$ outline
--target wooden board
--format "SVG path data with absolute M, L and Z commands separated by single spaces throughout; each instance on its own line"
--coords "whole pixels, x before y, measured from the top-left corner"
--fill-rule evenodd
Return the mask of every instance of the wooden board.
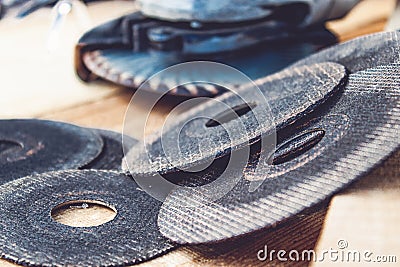
M 42 9 L 21 20 L 9 18 L 0 22 L 0 34 L 1 38 L 0 49 L 0 69 L 1 77 L 0 100 L 0 118 L 25 117 L 32 117 L 50 113 L 56 110 L 68 108 L 100 100 L 117 93 L 115 87 L 101 83 L 86 84 L 77 79 L 73 67 L 73 57 L 74 47 L 78 39 L 85 31 L 93 26 L 136 9 L 134 3 L 130 1 L 107 1 L 102 3 L 94 3 L 87 9 L 82 10 L 77 7 L 73 7 L 72 11 L 67 17 L 61 29 L 58 41 L 52 50 L 48 50 L 46 46 L 52 15 L 50 7 Z
M 398 225 L 400 217 L 400 150 L 387 160 L 379 167 L 347 189 L 346 191 L 339 194 L 332 199 L 327 216 L 325 220 L 321 237 L 316 247 L 317 254 L 322 254 L 323 251 L 332 248 L 347 253 L 352 250 L 362 254 L 366 251 L 374 253 L 365 259 L 361 256 L 359 260 L 351 258 L 348 262 L 347 255 L 344 261 L 345 264 L 351 266 L 355 265 L 360 266 L 365 266 L 367 260 L 371 260 L 370 264 L 378 264 L 371 261 L 377 260 L 377 256 L 396 256 L 396 262 L 392 263 L 385 263 L 392 267 L 400 264 L 400 229 Z M 321 262 L 316 262 L 314 266 L 329 266 L 338 263 L 328 260 Z M 345 249 L 338 249 L 338 244 L 339 240 L 345 240 L 348 245 Z

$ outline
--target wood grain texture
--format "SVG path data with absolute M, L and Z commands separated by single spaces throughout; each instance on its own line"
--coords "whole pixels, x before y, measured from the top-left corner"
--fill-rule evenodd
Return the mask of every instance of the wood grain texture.
M 376 260 L 376 256 L 392 255 L 397 257 L 397 264 L 392 262 L 390 266 L 398 266 L 400 259 L 400 229 L 398 225 L 400 218 L 400 150 L 390 157 L 379 167 L 355 183 L 345 191 L 337 195 L 332 199 L 327 216 L 325 220 L 321 237 L 316 248 L 317 253 L 320 254 L 325 250 L 332 248 L 340 250 L 337 244 L 339 240 L 346 240 L 348 247 L 343 252 L 353 251 L 357 251 L 361 252 L 368 251 L 372 252 L 371 260 Z M 360 262 L 351 260 L 348 263 L 346 258 L 344 264 L 351 266 L 363 266 L 367 263 L 361 257 Z M 338 263 L 328 260 L 321 262 L 316 262 L 313 266 L 329 266 Z
M 41 9 L 22 20 L 10 18 L 1 21 L 0 26 L 1 41 L 0 46 L 0 57 L 1 61 L 0 68 L 1 77 L 0 100 L 0 117 L 4 118 L 27 117 L 33 117 L 39 114 L 48 113 L 65 108 L 103 99 L 115 93 L 115 87 L 108 84 L 100 83 L 86 84 L 77 79 L 73 67 L 73 59 L 74 47 L 79 37 L 89 28 L 137 8 L 131 1 L 106 1 L 102 3 L 92 3 L 88 9 L 80 12 L 74 7 L 62 25 L 58 40 L 53 50 L 47 50 L 46 45 L 52 16 L 51 9 L 47 8 Z
M 383 30 L 386 24 L 387 18 L 391 15 L 393 11 L 395 6 L 396 0 L 369 0 L 365 1 L 361 1 L 355 8 L 351 10 L 347 16 L 341 19 L 327 23 L 327 28 L 334 32 L 339 37 L 340 41 L 346 41 L 354 38 L 358 36 L 376 32 Z

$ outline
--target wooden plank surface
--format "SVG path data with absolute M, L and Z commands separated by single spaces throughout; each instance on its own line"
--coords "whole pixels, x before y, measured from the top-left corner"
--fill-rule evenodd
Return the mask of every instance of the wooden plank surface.
M 360 260 L 346 257 L 343 263 L 348 266 L 363 266 L 367 263 L 366 260 L 371 260 L 371 265 L 378 265 L 378 263 L 372 261 L 377 260 L 377 256 L 396 256 L 396 261 L 385 265 L 394 266 L 400 265 L 400 229 L 398 225 L 400 219 L 400 150 L 387 160 L 379 167 L 366 176 L 361 179 L 345 191 L 337 195 L 332 199 L 327 216 L 326 216 L 321 236 L 316 248 L 318 255 L 330 248 L 345 252 L 354 251 L 361 253 L 368 251 L 372 253 L 367 259 L 360 258 Z M 317 262 L 313 265 L 318 266 L 334 265 L 341 261 L 334 261 L 328 260 L 323 262 Z M 338 244 L 339 240 L 344 240 L 348 243 L 346 249 L 338 249 Z
M 41 9 L 22 20 L 10 19 L 2 20 L 0 24 L 0 34 L 1 38 L 0 51 L 1 62 L 0 67 L 1 78 L 0 99 L 0 118 L 25 117 L 32 117 L 50 113 L 54 111 L 101 100 L 117 93 L 115 87 L 101 83 L 86 84 L 77 79 L 73 67 L 73 57 L 74 47 L 78 39 L 88 28 L 136 9 L 134 3 L 130 1 L 106 1 L 100 4 L 94 3 L 86 11 L 74 7 L 62 26 L 58 41 L 51 51 L 46 46 L 52 15 L 50 8 Z
M 2 84 L 0 91 L 0 118 L 35 117 L 65 121 L 84 126 L 95 127 L 121 131 L 125 112 L 132 95 L 131 91 L 100 82 L 84 84 L 77 80 L 72 68 L 72 49 L 77 39 L 84 30 L 72 17 L 65 22 L 64 29 L 65 35 L 61 40 L 60 45 L 51 55 L 47 52 L 44 45 L 49 24 L 49 10 L 43 9 L 22 22 L 11 21 L 6 23 L 0 23 L 0 34 L 2 38 L 0 49 Z M 383 170 L 392 170 L 390 177 L 381 169 L 362 180 L 347 191 L 335 196 L 329 207 L 328 214 L 325 219 L 325 206 L 302 215 L 273 229 L 261 232 L 242 239 L 211 246 L 184 247 L 140 265 L 147 266 L 231 266 L 294 265 L 294 262 L 262 262 L 257 259 L 257 252 L 267 244 L 272 249 L 300 250 L 317 248 L 317 252 L 336 245 L 339 238 L 346 238 L 352 248 L 369 249 L 381 254 L 397 253 L 395 248 L 399 248 L 399 233 L 394 226 L 400 220 L 398 201 L 399 179 L 399 162 L 397 157 L 388 164 Z M 339 35 L 341 40 L 347 40 L 356 36 L 381 30 L 394 5 L 393 0 L 366 0 L 342 20 L 329 23 L 328 27 Z M 87 11 L 93 25 L 128 12 L 137 8 L 128 1 L 114 1 L 92 4 Z M 156 129 L 161 125 L 170 107 L 160 107 L 153 112 L 149 131 Z M 1 266 L 17 266 L 1 259 Z M 142 136 L 141 131 L 132 135 L 138 137 Z M 299 267 L 309 262 L 298 262 Z M 323 231 L 319 240 L 320 231 L 323 226 Z M 32 25 L 26 28 L 23 23 Z M 314 263 L 321 266 L 326 263 Z

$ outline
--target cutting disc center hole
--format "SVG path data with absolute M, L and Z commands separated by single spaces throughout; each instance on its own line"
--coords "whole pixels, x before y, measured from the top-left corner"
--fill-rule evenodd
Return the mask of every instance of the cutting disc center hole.
M 58 205 L 52 209 L 51 214 L 52 219 L 60 223 L 68 226 L 77 227 L 87 227 L 98 226 L 108 222 L 114 219 L 117 214 L 116 209 L 100 201 L 86 200 L 75 200 L 73 201 L 68 201 Z
M 0 155 L 12 152 L 17 150 L 22 149 L 22 147 L 19 143 L 12 141 L 4 140 L 0 140 Z

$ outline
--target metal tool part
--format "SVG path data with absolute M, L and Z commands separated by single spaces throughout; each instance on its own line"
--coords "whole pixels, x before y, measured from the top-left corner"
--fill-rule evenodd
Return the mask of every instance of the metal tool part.
M 91 170 L 66 170 L 68 171 L 51 172 L 24 178 L 0 186 L 0 210 L 2 217 L 0 231 L 0 244 L 1 258 L 9 260 L 21 265 L 38 266 L 125 266 L 139 263 L 163 254 L 175 247 L 159 233 L 156 220 L 161 203 L 154 199 L 138 188 L 132 178 L 116 172 Z M 88 227 L 73 227 L 62 224 L 52 219 L 51 212 L 56 206 L 71 201 L 92 203 L 101 202 L 117 212 L 114 219 L 98 226 Z
M 10 11 L 11 10 L 16 9 L 20 6 L 29 1 L 25 0 L 0 0 L 0 19 L 3 19 Z
M 38 10 L 45 7 L 49 7 L 53 6 L 62 1 L 63 0 L 0 0 L 0 6 L 4 9 L 4 13 L 8 12 L 11 10 L 13 11 L 10 13 L 15 13 L 15 16 L 20 19 L 24 18 Z M 94 1 L 99 1 L 97 0 L 80 0 L 85 3 L 86 3 Z M 1 16 L 0 16 L 1 19 L 3 17 Z
M 18 119 L 20 120 L 0 120 L 0 184 L 9 181 L 25 176 L 48 171 L 80 168 L 89 163 L 99 155 L 102 149 L 103 143 L 102 139 L 96 134 L 90 130 L 66 123 L 52 121 L 40 120 Z
M 96 134 L 100 135 L 103 140 L 104 145 L 102 150 L 98 157 L 91 162 L 87 165 L 82 168 L 87 169 L 91 169 L 114 170 L 121 170 L 121 163 L 124 156 L 124 151 L 129 151 L 138 141 L 128 136 L 124 136 L 124 141 L 122 144 L 122 134 L 115 132 L 104 130 L 96 129 L 92 129 Z
M 117 84 L 132 88 L 138 88 L 150 77 L 156 73 L 178 63 L 193 61 L 210 60 L 227 64 L 238 69 L 253 79 L 257 79 L 278 71 L 290 64 L 314 52 L 319 48 L 336 42 L 336 37 L 320 25 L 300 31 L 286 22 L 271 20 L 253 21 L 242 24 L 230 23 L 203 25 L 200 29 L 194 28 L 189 22 L 179 23 L 151 19 L 138 12 L 112 21 L 98 27 L 86 33 L 80 40 L 76 48 L 76 58 L 75 64 L 79 77 L 85 81 L 89 81 L 99 77 Z M 188 86 L 182 85 L 170 94 L 189 97 L 194 96 L 213 96 L 226 91 L 221 87 L 207 84 L 207 86 L 197 85 L 194 91 Z M 167 79 L 146 89 L 153 92 L 164 93 L 173 88 L 169 88 Z M 178 80 L 182 76 L 186 77 L 194 74 L 187 72 L 183 72 L 176 76 L 167 78 Z M 221 76 L 221 83 L 230 88 L 238 85 L 225 80 Z M 206 72 L 203 77 L 217 74 Z
M 174 173 L 180 170 L 186 170 L 214 159 L 226 156 L 234 151 L 239 150 L 260 140 L 261 136 L 271 135 L 310 112 L 323 103 L 346 83 L 347 76 L 344 66 L 332 63 L 325 63 L 299 68 L 293 71 L 284 71 L 254 82 L 260 90 L 259 94 L 253 84 L 246 85 L 234 92 L 227 93 L 214 100 L 209 101 L 196 107 L 176 118 L 172 125 L 166 125 L 165 132 L 156 133 L 154 137 L 145 138 L 149 141 L 133 147 L 126 157 L 127 166 L 131 175 L 148 175 L 158 172 L 163 174 Z M 237 115 L 229 119 L 228 115 L 236 110 Z M 197 119 L 190 120 L 195 114 Z M 178 135 L 177 130 L 181 129 Z M 265 98 L 266 102 L 261 101 Z M 225 105 L 215 103 L 224 103 Z
M 53 51 L 57 45 L 58 39 L 63 25 L 66 17 L 71 11 L 73 6 L 73 1 L 71 0 L 58 0 L 54 7 L 55 12 L 53 20 L 52 20 L 46 43 L 46 47 L 49 51 Z
M 183 1 L 175 0 L 171 1 L 143 0 L 139 0 L 141 10 L 146 16 L 169 21 L 175 21 L 210 22 L 240 22 L 244 21 L 262 19 L 276 13 L 278 9 L 285 16 L 287 20 L 295 20 L 297 25 L 302 26 L 342 17 L 361 0 L 261 0 L 250 1 L 242 0 L 221 0 L 217 2 L 208 0 L 187 0 Z
M 49 5 L 53 5 L 53 4 L 57 3 L 58 0 L 33 0 L 29 1 L 26 1 L 26 2 L 21 8 L 18 12 L 17 17 L 20 18 L 26 17 L 28 15 L 38 10 L 39 9 Z
M 4 16 L 5 12 L 5 8 L 3 4 L 0 2 L 0 19 Z
M 400 72 L 398 31 L 363 37 L 328 49 L 299 62 L 296 66 L 318 62 L 329 61 L 343 63 L 352 73 L 343 92 L 339 92 L 325 103 L 317 107 L 313 112 L 278 132 L 278 147 L 271 162 L 257 162 L 256 152 L 249 162 L 255 161 L 266 170 L 268 177 L 254 192 L 249 191 L 251 183 L 241 170 L 236 173 L 241 180 L 228 194 L 216 201 L 210 201 L 208 187 L 178 187 L 168 196 L 161 209 L 158 221 L 161 232 L 167 237 L 179 243 L 190 244 L 221 241 L 272 226 L 322 201 L 374 168 L 400 146 L 398 135 L 400 126 Z M 251 163 L 246 171 L 251 171 Z M 258 179 L 252 175 L 251 179 Z M 373 59 L 368 59 L 369 54 Z

